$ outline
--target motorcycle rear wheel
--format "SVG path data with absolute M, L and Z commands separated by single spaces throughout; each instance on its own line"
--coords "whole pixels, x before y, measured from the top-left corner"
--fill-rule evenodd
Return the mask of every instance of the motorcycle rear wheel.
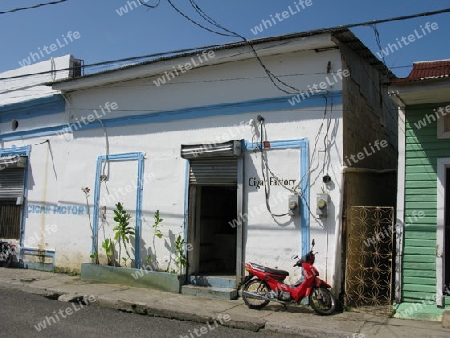
M 13 258 L 14 257 L 10 256 L 6 259 L 4 266 L 5 268 L 9 268 L 12 262 Z
M 330 290 L 326 288 L 314 288 L 309 296 L 309 303 L 315 312 L 321 315 L 328 315 L 332 314 L 335 310 L 336 306 L 336 301 L 334 296 Z
M 246 291 L 258 294 L 262 296 L 266 296 L 270 290 L 269 286 L 265 282 L 258 279 L 254 279 L 245 284 L 243 291 Z M 271 301 L 267 300 L 262 300 L 246 296 L 247 295 L 241 294 L 245 304 L 251 309 L 261 309 L 267 305 Z

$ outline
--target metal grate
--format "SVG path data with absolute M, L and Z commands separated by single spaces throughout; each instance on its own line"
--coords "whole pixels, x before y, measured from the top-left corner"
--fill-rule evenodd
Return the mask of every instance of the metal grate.
M 347 248 L 345 282 L 345 302 L 347 306 L 359 308 L 361 310 L 389 315 L 392 311 L 392 280 L 394 245 L 394 207 L 357 207 L 350 207 L 350 220 L 347 231 Z

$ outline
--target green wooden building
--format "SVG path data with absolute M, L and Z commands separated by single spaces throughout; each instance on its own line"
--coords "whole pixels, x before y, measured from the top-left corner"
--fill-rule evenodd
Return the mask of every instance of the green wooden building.
M 391 82 L 389 90 L 392 99 L 399 107 L 399 148 L 397 208 L 397 257 L 395 285 L 396 291 L 396 318 L 416 318 L 432 320 L 441 320 L 444 308 L 450 308 L 450 60 L 414 63 L 412 71 L 407 78 L 397 79 Z

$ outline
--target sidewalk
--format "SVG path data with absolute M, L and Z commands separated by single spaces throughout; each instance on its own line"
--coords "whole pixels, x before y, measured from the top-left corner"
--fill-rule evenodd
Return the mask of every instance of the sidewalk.
M 286 312 L 281 304 L 271 303 L 263 310 L 249 310 L 242 300 L 226 300 L 212 299 L 186 295 L 162 292 L 150 289 L 144 289 L 112 284 L 101 284 L 83 281 L 79 277 L 32 270 L 0 268 L 0 287 L 19 289 L 26 292 L 47 296 L 64 301 L 69 301 L 77 296 L 92 295 L 96 298 L 95 305 L 125 311 L 134 312 L 147 315 L 193 321 L 201 323 L 217 319 L 219 314 L 223 315 L 228 314 L 231 319 L 222 323 L 227 326 L 255 331 L 262 330 L 301 335 L 301 337 L 341 337 L 345 338 L 394 337 L 450 337 L 450 329 L 443 329 L 440 322 L 417 321 L 378 317 L 366 314 L 349 312 L 340 313 L 330 316 L 317 316 L 309 307 L 289 307 Z

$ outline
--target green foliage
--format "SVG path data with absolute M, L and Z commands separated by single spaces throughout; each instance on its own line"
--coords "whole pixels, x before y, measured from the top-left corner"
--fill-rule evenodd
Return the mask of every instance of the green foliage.
M 152 259 L 152 255 L 150 254 L 149 253 L 146 257 L 145 261 L 146 263 L 146 265 L 150 265 Z
M 108 264 L 110 265 L 114 265 L 112 264 L 114 261 L 114 248 L 115 242 L 110 239 L 109 237 L 102 242 L 102 247 L 104 250 L 106 254 L 108 260 Z
M 158 237 L 158 238 L 162 238 L 163 236 L 163 235 L 160 229 L 160 222 L 161 224 L 163 220 L 164 219 L 160 218 L 159 210 L 156 210 L 154 217 L 155 222 L 154 223 L 152 226 L 152 227 L 154 230 L 154 235 Z
M 160 216 L 159 210 L 156 210 L 154 217 L 154 224 L 151 226 L 154 232 L 153 241 L 153 255 L 147 255 L 146 260 L 146 264 L 151 266 L 156 271 L 163 271 L 172 273 L 182 273 L 183 268 L 187 266 L 187 258 L 184 252 L 184 248 L 186 243 L 181 235 L 176 238 L 172 245 L 172 250 L 174 253 L 174 259 L 171 254 L 167 268 L 165 270 L 161 270 L 158 264 L 156 251 L 155 238 L 163 239 L 163 234 L 161 230 L 163 220 Z M 178 272 L 175 269 L 171 268 L 171 262 L 174 261 L 178 269 Z
M 178 235 L 178 236 L 175 241 L 175 262 L 181 275 L 182 271 L 182 268 L 186 267 L 187 263 L 187 258 L 185 254 L 184 253 L 184 247 L 186 243 L 184 239 L 181 235 Z
M 115 216 L 114 217 L 114 221 L 118 223 L 113 229 L 115 232 L 115 241 L 119 243 L 119 263 L 121 260 L 121 250 L 123 246 L 128 257 L 131 259 L 127 249 L 127 245 L 130 241 L 130 236 L 135 234 L 134 230 L 129 224 L 129 220 L 131 216 L 123 207 L 122 203 L 118 202 L 114 211 Z M 125 260 L 126 265 L 127 260 Z
M 81 189 L 85 195 L 87 212 L 89 220 L 89 223 L 91 231 L 91 236 L 94 246 L 94 253 L 90 255 L 90 258 L 94 260 L 95 264 L 99 264 L 98 255 L 98 237 L 94 232 L 91 219 L 89 203 L 89 197 L 90 189 L 87 187 L 82 187 Z

